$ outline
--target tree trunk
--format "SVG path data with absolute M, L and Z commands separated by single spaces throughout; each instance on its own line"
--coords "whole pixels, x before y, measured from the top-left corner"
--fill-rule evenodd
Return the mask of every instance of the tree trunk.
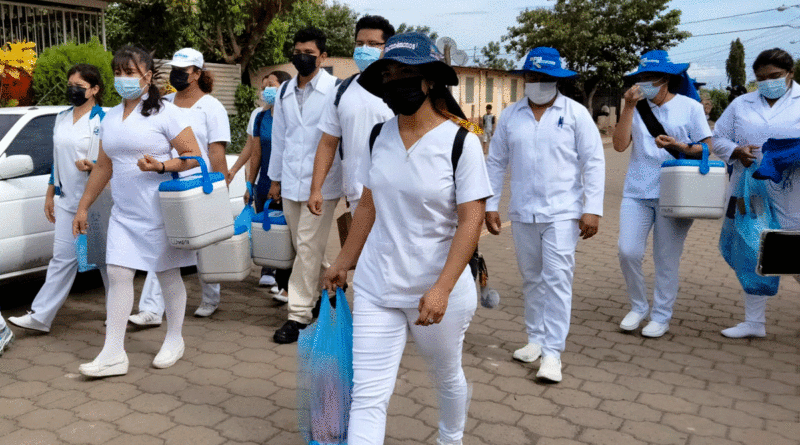
M 584 104 L 589 112 L 593 115 L 593 100 L 594 96 L 596 93 L 598 88 L 599 82 L 598 82 L 594 84 L 594 85 L 589 91 L 586 95 L 586 100 L 585 104 Z

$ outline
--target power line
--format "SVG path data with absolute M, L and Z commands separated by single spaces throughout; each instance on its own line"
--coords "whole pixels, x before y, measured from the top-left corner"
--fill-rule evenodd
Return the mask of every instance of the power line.
M 728 34 L 753 31 L 758 30 L 786 27 L 794 28 L 796 29 L 800 27 L 791 25 L 776 25 L 749 29 L 739 30 L 721 32 L 702 34 L 693 35 L 688 38 L 710 36 Z
M 726 16 L 714 18 L 698 20 L 686 22 L 682 22 L 681 24 L 691 24 L 719 20 L 736 17 L 751 15 L 772 11 L 783 11 L 789 8 L 794 7 L 800 7 L 800 3 L 799 5 L 784 6 L 762 10 L 744 13 L 737 14 Z

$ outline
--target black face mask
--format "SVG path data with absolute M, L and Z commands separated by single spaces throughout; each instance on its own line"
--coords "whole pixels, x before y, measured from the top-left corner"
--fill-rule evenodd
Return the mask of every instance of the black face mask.
M 88 101 L 88 98 L 85 97 L 86 89 L 78 86 L 67 86 L 67 99 L 69 103 L 76 107 L 80 107 Z
M 185 71 L 177 69 L 173 69 L 170 73 L 169 81 L 172 86 L 178 91 L 182 91 L 189 87 L 190 83 L 188 81 L 189 73 Z
M 384 91 L 383 100 L 396 115 L 400 114 L 410 116 L 417 112 L 427 98 L 427 94 L 422 91 L 422 77 L 411 77 L 387 82 L 384 86 Z
M 316 65 L 317 57 L 312 55 L 304 54 L 295 54 L 292 58 L 292 62 L 294 66 L 298 71 L 299 74 L 304 77 L 308 76 L 313 73 L 317 69 Z

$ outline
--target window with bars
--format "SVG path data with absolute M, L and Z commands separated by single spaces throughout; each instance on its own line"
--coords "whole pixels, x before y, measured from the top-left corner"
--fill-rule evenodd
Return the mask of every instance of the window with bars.
M 104 14 L 103 10 L 77 9 L 71 9 L 63 7 L 23 4 L 0 0 L 0 44 L 23 40 L 36 43 L 35 51 L 40 54 L 44 49 L 71 41 L 78 43 L 86 43 L 96 36 L 105 47 L 106 44 Z

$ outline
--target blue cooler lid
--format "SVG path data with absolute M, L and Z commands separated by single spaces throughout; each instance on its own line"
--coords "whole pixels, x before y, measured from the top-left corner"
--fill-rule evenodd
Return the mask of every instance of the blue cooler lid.
M 673 160 L 668 160 L 662 163 L 661 167 L 697 167 L 699 168 L 701 164 L 701 160 L 691 159 L 671 159 Z M 725 163 L 722 161 L 708 161 L 708 167 L 720 167 L 725 168 Z
M 280 225 L 288 225 L 282 210 L 266 210 L 256 214 L 252 219 L 253 223 L 265 223 L 265 214 L 270 226 L 271 224 Z
M 174 192 L 191 190 L 193 189 L 203 187 L 203 176 L 200 172 L 192 175 L 176 179 L 174 179 L 162 182 L 159 187 L 159 191 L 170 191 Z M 226 180 L 223 174 L 219 172 L 211 172 L 207 174 L 211 183 L 214 183 Z

